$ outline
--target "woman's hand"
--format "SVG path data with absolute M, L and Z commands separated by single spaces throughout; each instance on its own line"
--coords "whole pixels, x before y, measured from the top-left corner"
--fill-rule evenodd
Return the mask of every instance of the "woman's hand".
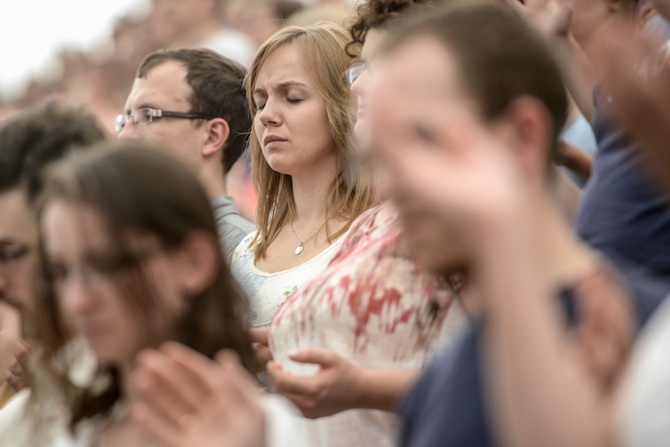
M 17 308 L 4 301 L 0 300 L 0 381 L 8 378 L 16 368 L 16 361 L 17 354 L 21 352 L 21 313 Z
M 309 418 L 318 418 L 334 414 L 347 409 L 356 408 L 359 397 L 361 369 L 345 358 L 332 351 L 317 349 L 303 349 L 294 353 L 289 354 L 289 358 L 295 362 L 315 364 L 320 367 L 316 374 L 312 376 L 296 375 L 286 371 L 276 362 L 269 362 L 267 370 L 270 377 L 272 390 L 288 398 L 302 411 L 303 415 Z
M 213 361 L 182 345 L 173 342 L 164 344 L 159 350 L 146 350 L 139 354 L 137 364 L 131 375 L 130 409 L 132 419 L 151 436 L 170 447 L 198 446 L 203 447 L 261 447 L 265 445 L 265 413 L 251 377 L 241 366 L 236 355 L 229 351 L 223 351 Z
M 321 349 L 308 348 L 289 354 L 289 358 L 296 362 L 319 365 L 319 370 L 312 376 L 295 375 L 283 370 L 281 366 L 273 361 L 268 364 L 268 371 L 273 391 L 288 398 L 309 418 L 317 418 L 331 415 L 343 411 L 356 408 L 376 409 L 390 411 L 395 409 L 398 397 L 405 392 L 419 372 L 413 369 L 367 369 L 359 366 L 335 352 Z
M 257 373 L 265 371 L 267 363 L 273 358 L 272 353 L 269 347 L 269 327 L 265 327 L 263 328 L 255 328 L 249 329 L 250 337 L 252 341 L 253 345 L 256 363 L 258 367 Z

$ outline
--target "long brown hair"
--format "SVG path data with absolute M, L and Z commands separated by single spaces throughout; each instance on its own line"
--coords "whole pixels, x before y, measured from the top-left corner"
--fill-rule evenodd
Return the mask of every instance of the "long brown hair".
M 194 174 L 167 155 L 136 142 L 107 144 L 83 154 L 74 154 L 52 167 L 45 179 L 44 189 L 35 206 L 39 221 L 46 206 L 55 199 L 64 199 L 70 202 L 94 207 L 102 217 L 112 241 L 113 258 L 121 261 L 122 276 L 111 276 L 120 288 L 126 302 L 145 322 L 149 343 L 158 344 L 165 341 L 165 335 L 151 333 L 156 316 L 161 310 L 154 281 L 147 276 L 146 261 L 130 248 L 129 237 L 138 234 L 149 235 L 157 240 L 162 250 L 178 249 L 194 232 L 204 233 L 216 247 L 219 268 L 212 282 L 196 296 L 189 297 L 187 310 L 174 324 L 169 338 L 180 342 L 210 357 L 223 347 L 236 350 L 245 367 L 251 368 L 253 361 L 251 343 L 242 322 L 245 301 L 218 249 L 217 232 L 209 200 Z M 80 421 L 109 411 L 121 396 L 119 373 L 112 367 L 99 367 L 90 385 L 78 386 L 72 383 L 73 359 L 66 359 L 73 336 L 60 312 L 51 273 L 46 262 L 43 236 L 40 245 L 42 268 L 37 283 L 38 302 L 34 310 L 36 338 L 41 347 L 36 360 L 36 370 L 48 380 L 34 384 L 36 400 L 58 389 L 69 412 L 72 429 Z
M 346 219 L 346 225 L 336 232 L 327 236 L 329 242 L 343 234 L 357 216 L 377 202 L 378 198 L 371 178 L 355 161 L 355 145 L 353 133 L 354 111 L 352 100 L 345 78 L 345 72 L 352 59 L 344 50 L 349 38 L 345 30 L 334 24 L 324 22 L 310 27 L 287 27 L 277 32 L 260 47 L 248 71 L 246 82 L 247 95 L 252 116 L 259 111 L 252 94 L 260 71 L 268 56 L 280 47 L 289 44 L 297 45 L 302 55 L 304 65 L 313 78 L 320 93 L 326 99 L 326 109 L 333 146 L 338 156 L 338 172 L 329 189 L 326 207 L 326 221 L 336 217 Z M 252 176 L 259 195 L 256 223 L 259 230 L 252 244 L 256 244 L 255 260 L 263 258 L 267 249 L 287 222 L 296 215 L 291 176 L 274 171 L 265 160 L 260 142 L 252 130 L 250 140 L 252 160 Z

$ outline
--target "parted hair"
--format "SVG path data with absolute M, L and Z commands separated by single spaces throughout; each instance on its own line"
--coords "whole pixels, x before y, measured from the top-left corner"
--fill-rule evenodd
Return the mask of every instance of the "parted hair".
M 353 135 L 354 107 L 345 76 L 346 69 L 353 60 L 345 51 L 348 38 L 346 31 L 335 24 L 322 22 L 315 25 L 306 27 L 291 26 L 278 31 L 260 47 L 249 69 L 246 81 L 246 87 L 251 115 L 258 113 L 258 108 L 254 100 L 253 91 L 260 71 L 268 56 L 284 45 L 296 45 L 303 59 L 303 65 L 314 80 L 320 94 L 325 98 L 332 145 L 337 154 L 338 170 L 336 177 L 330 186 L 327 199 L 327 220 L 337 217 L 347 222 L 339 231 L 327 235 L 329 242 L 346 232 L 354 219 L 378 200 L 376 191 L 368 173 L 364 172 L 355 161 L 355 140 Z M 265 160 L 260 141 L 252 130 L 250 138 L 250 145 L 252 161 L 252 177 L 259 196 L 256 218 L 256 225 L 259 230 L 252 244 L 256 244 L 255 255 L 256 260 L 263 258 L 267 249 L 279 232 L 295 215 L 295 208 L 291 176 L 274 171 Z
M 155 319 L 161 312 L 156 284 L 160 279 L 150 276 L 146 269 L 147 260 L 131 248 L 130 238 L 134 235 L 149 235 L 157 240 L 161 250 L 176 250 L 195 232 L 206 235 L 216 248 L 218 268 L 212 281 L 203 290 L 188 298 L 186 311 L 173 324 L 169 338 L 180 342 L 209 357 L 224 347 L 236 351 L 245 367 L 251 370 L 254 360 L 251 343 L 242 320 L 247 313 L 244 298 L 218 248 L 217 231 L 209 200 L 194 173 L 168 155 L 138 142 L 106 143 L 94 151 L 69 157 L 50 167 L 45 178 L 45 186 L 35 205 L 39 222 L 46 207 L 55 199 L 92 207 L 100 213 L 112 243 L 110 256 L 116 263 L 106 268 L 111 280 L 117 284 L 125 302 L 145 323 L 148 343 L 157 345 L 165 341 L 166 335 L 153 333 Z M 34 383 L 36 402 L 56 387 L 63 397 L 69 413 L 71 429 L 80 421 L 109 412 L 121 396 L 119 372 L 114 366 L 100 366 L 89 385 L 75 385 L 72 380 L 73 358 L 67 358 L 73 335 L 59 309 L 53 274 L 49 271 L 42 237 L 40 243 L 41 266 L 36 293 L 39 304 L 34 308 L 35 335 L 41 347 L 36 359 L 36 370 L 46 379 Z

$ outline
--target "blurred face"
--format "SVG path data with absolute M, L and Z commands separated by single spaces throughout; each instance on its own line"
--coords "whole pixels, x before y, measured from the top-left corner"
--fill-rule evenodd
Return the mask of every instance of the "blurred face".
M 28 203 L 26 194 L 23 188 L 16 188 L 11 190 L 0 193 L 0 306 L 6 306 L 5 301 L 18 306 L 28 306 L 32 301 L 32 274 L 35 264 L 35 260 L 37 232 Z
M 258 109 L 254 118 L 254 132 L 260 143 L 265 159 L 272 169 L 283 174 L 294 176 L 314 172 L 321 172 L 336 167 L 336 153 L 333 147 L 326 107 L 326 101 L 319 91 L 313 78 L 304 67 L 299 48 L 296 44 L 287 44 L 278 48 L 268 56 L 260 69 L 253 90 L 253 99 Z
M 160 248 L 155 238 L 144 235 L 132 235 L 127 245 L 130 252 L 127 256 L 119 255 L 99 212 L 92 206 L 56 198 L 45 207 L 41 223 L 45 249 L 45 261 L 62 316 L 77 333 L 81 335 L 101 364 L 128 368 L 134 357 L 141 349 L 165 340 L 172 322 L 183 312 L 184 300 L 180 298 L 175 280 L 176 262 L 171 255 Z M 139 300 L 154 300 L 148 316 L 143 317 L 143 310 L 136 305 Z
M 169 45 L 173 44 L 172 40 L 178 39 L 182 33 L 188 33 L 193 32 L 193 29 L 198 27 L 201 20 L 213 11 L 213 0 L 152 0 L 151 21 L 153 34 L 158 40 L 165 41 Z
M 420 172 L 410 170 L 420 159 L 428 169 L 440 161 L 438 151 L 427 132 L 422 130 L 422 123 L 449 125 L 440 121 L 440 111 L 446 105 L 450 107 L 462 107 L 469 111 L 475 109 L 472 100 L 465 94 L 458 77 L 456 61 L 440 43 L 430 37 L 418 37 L 409 40 L 379 62 L 381 75 L 377 78 L 371 98 L 372 148 L 373 154 L 387 172 L 387 193 L 397 207 L 405 229 L 404 234 L 418 262 L 426 269 L 443 273 L 461 266 L 467 251 L 458 228 L 454 226 L 444 217 L 448 211 L 437 207 L 431 193 L 435 191 Z
M 196 170 L 203 160 L 202 149 L 208 139 L 208 132 L 207 127 L 202 121 L 171 117 L 160 117 L 147 124 L 135 124 L 130 120 L 117 136 L 122 140 L 142 140 L 158 144 L 170 150 L 176 156 Z M 146 107 L 168 111 L 179 112 L 191 112 L 190 97 L 193 91 L 186 81 L 187 71 L 184 65 L 175 61 L 169 61 L 151 68 L 146 74 L 146 78 L 136 78 L 125 105 L 124 113 L 133 113 L 138 109 Z
M 367 143 L 369 136 L 369 128 L 370 124 L 367 116 L 373 77 L 373 71 L 368 68 L 372 62 L 372 58 L 379 45 L 385 36 L 385 32 L 377 29 L 370 29 L 366 35 L 366 38 L 362 48 L 359 62 L 365 63 L 367 67 L 351 85 L 351 91 L 356 99 L 357 107 L 357 118 L 354 130 L 360 142 Z
M 601 27 L 616 17 L 615 10 L 611 9 L 612 2 L 608 0 L 573 0 L 572 11 L 570 18 L 570 31 L 580 45 L 588 47 L 593 37 L 597 37 L 598 31 Z

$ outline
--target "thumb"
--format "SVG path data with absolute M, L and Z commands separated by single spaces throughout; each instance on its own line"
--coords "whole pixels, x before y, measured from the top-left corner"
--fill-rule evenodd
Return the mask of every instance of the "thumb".
M 338 359 L 338 355 L 331 351 L 322 349 L 310 348 L 306 348 L 288 353 L 288 356 L 291 360 L 302 363 L 308 363 L 317 364 L 325 367 L 329 367 L 334 365 Z

